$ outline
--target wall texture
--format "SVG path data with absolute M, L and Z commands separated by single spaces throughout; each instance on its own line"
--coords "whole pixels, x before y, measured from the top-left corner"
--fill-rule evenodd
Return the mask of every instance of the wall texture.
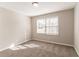
M 23 15 L 19 13 L 17 13 L 13 11 L 8 10 L 4 8 L 1 8 L 0 6 L 0 50 L 3 50 L 13 45 L 16 45 L 24 42 L 25 41 L 31 40 L 30 39 L 31 34 L 29 33 L 31 33 L 30 30 L 30 18 Z
M 70 10 L 65 10 L 57 12 L 47 14 L 43 15 L 36 16 L 31 18 L 32 20 L 31 19 L 32 25 L 31 23 L 32 27 L 32 38 L 33 40 L 37 40 L 47 42 L 60 44 L 65 45 L 72 46 L 75 44 L 73 43 L 74 37 L 74 9 L 68 9 Z M 59 20 L 59 35 L 50 35 L 40 34 L 36 33 L 36 22 L 39 18 L 40 17 L 44 16 L 47 15 L 58 16 Z
M 79 56 L 79 4 L 78 2 L 75 8 L 75 14 L 74 27 L 74 46 Z

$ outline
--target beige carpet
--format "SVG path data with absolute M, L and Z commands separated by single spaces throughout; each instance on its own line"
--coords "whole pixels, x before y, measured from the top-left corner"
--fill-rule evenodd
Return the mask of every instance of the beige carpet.
M 5 50 L 0 52 L 0 56 L 3 57 L 76 57 L 77 55 L 74 49 L 74 48 L 66 46 L 54 44 L 44 43 L 46 42 L 34 41 L 31 41 L 27 42 L 21 45 L 14 47 L 10 49 Z

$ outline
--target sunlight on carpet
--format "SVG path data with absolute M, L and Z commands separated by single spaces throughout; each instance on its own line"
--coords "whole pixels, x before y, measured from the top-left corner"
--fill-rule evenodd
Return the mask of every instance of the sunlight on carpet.
M 20 45 L 9 48 L 9 49 L 13 50 L 17 50 L 30 48 L 41 47 L 39 45 L 35 44 L 27 44 L 23 45 Z

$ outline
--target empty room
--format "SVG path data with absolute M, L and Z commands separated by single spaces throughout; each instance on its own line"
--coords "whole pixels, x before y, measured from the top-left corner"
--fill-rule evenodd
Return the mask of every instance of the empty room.
M 79 25 L 79 3 L 73 2 L 0 2 L 0 57 L 78 57 L 79 55 Z

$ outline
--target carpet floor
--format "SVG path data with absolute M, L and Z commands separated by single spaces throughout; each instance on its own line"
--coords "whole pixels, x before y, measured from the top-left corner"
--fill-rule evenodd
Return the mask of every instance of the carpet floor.
M 23 44 L 10 48 L 3 51 L 0 51 L 0 57 L 78 57 L 78 56 L 73 47 L 71 47 L 62 45 L 47 43 L 33 40 L 28 42 L 27 42 Z

